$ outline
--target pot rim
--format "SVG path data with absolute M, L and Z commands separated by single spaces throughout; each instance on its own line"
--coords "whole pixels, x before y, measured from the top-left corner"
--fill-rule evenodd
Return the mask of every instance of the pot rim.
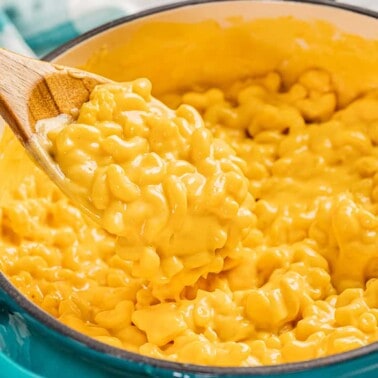
M 323 368 L 345 362 L 351 362 L 358 358 L 378 352 L 378 342 L 346 352 L 325 357 L 313 359 L 306 361 L 273 365 L 252 367 L 230 367 L 208 366 L 176 362 L 149 357 L 143 355 L 107 345 L 81 333 L 65 325 L 36 305 L 15 288 L 2 272 L 0 272 L 0 287 L 17 305 L 42 326 L 46 326 L 57 333 L 69 338 L 66 342 L 74 342 L 82 344 L 94 352 L 100 353 L 104 357 L 110 357 L 118 361 L 118 366 L 122 363 L 132 363 L 137 371 L 141 369 L 151 372 L 151 369 L 161 369 L 172 372 L 195 373 L 211 376 L 225 375 L 240 376 L 248 376 L 253 375 L 260 376 L 276 374 L 290 373 Z M 42 59 L 48 61 L 52 60 L 71 48 L 84 41 L 99 34 L 122 24 L 162 12 L 195 5 L 220 2 L 227 2 L 232 0 L 187 0 L 183 2 L 177 2 L 152 8 L 119 18 L 99 26 L 69 41 L 46 55 Z M 271 4 L 283 2 L 309 4 L 341 9 L 373 18 L 378 21 L 378 12 L 347 4 L 339 3 L 329 0 L 261 0 Z M 255 0 L 240 0 L 244 1 L 257 1 Z
M 229 0 L 185 0 L 180 2 L 175 1 L 174 3 L 159 6 L 128 15 L 111 21 L 94 28 L 78 36 L 58 47 L 49 53 L 42 57 L 42 60 L 50 61 L 57 57 L 66 51 L 82 42 L 103 32 L 125 23 L 158 13 L 175 9 L 190 6 L 209 3 L 224 2 L 231 1 Z M 371 10 L 354 5 L 336 2 L 335 0 L 239 0 L 254 2 L 258 1 L 266 3 L 282 3 L 280 2 L 311 4 L 321 6 L 326 6 L 352 12 L 376 19 L 378 19 L 378 11 Z

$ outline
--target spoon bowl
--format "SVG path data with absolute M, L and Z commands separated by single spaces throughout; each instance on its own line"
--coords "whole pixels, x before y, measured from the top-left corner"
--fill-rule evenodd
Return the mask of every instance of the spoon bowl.
M 42 135 L 36 126 L 38 121 L 45 119 L 56 117 L 62 114 L 70 115 L 74 119 L 83 103 L 88 100 L 92 91 L 96 85 L 111 82 L 106 78 L 77 69 L 53 64 L 22 56 L 4 49 L 0 49 L 0 70 L 1 74 L 0 87 L 0 115 L 11 128 L 31 157 L 59 187 L 59 188 L 89 215 L 96 220 L 97 216 L 91 204 L 84 199 L 77 196 L 71 184 L 53 160 L 42 142 Z

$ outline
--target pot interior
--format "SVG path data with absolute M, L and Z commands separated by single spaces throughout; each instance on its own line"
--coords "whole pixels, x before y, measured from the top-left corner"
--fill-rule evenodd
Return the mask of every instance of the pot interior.
M 236 81 L 245 79 L 249 76 L 264 76 L 267 72 L 276 71 L 283 75 L 284 86 L 289 87 L 303 71 L 312 68 L 324 69 L 333 73 L 337 87 L 339 106 L 343 106 L 360 94 L 378 86 L 378 76 L 376 68 L 378 53 L 377 44 L 372 41 L 364 41 L 358 37 L 376 39 L 378 22 L 376 18 L 327 5 L 317 5 L 308 3 L 272 1 L 216 1 L 207 3 L 187 4 L 179 8 L 167 9 L 135 19 L 117 22 L 90 33 L 50 55 L 55 63 L 81 67 L 119 81 L 126 81 L 141 77 L 151 78 L 156 95 L 169 104 L 175 104 L 174 93 L 181 93 L 194 88 L 205 89 L 212 86 L 228 88 Z M 362 52 L 351 57 L 351 48 Z M 343 37 L 341 32 L 351 33 L 356 36 Z M 235 35 L 240 43 L 235 44 Z

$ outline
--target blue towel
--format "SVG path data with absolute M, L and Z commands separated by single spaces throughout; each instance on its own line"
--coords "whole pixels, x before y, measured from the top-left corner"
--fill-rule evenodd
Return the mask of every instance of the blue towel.
M 62 44 L 75 37 L 99 25 L 126 15 L 132 14 L 145 9 L 174 2 L 171 0 L 63 0 L 0 0 L 0 46 L 25 55 L 40 57 Z

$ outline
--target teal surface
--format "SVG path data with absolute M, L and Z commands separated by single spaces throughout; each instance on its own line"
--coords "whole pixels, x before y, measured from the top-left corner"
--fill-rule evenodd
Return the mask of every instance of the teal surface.
M 0 371 L 2 375 L 3 376 L 9 378 L 21 378 L 19 377 L 28 378 L 36 378 L 41 377 L 29 371 L 28 371 L 21 366 L 17 364 L 9 358 L 4 354 L 0 353 Z

